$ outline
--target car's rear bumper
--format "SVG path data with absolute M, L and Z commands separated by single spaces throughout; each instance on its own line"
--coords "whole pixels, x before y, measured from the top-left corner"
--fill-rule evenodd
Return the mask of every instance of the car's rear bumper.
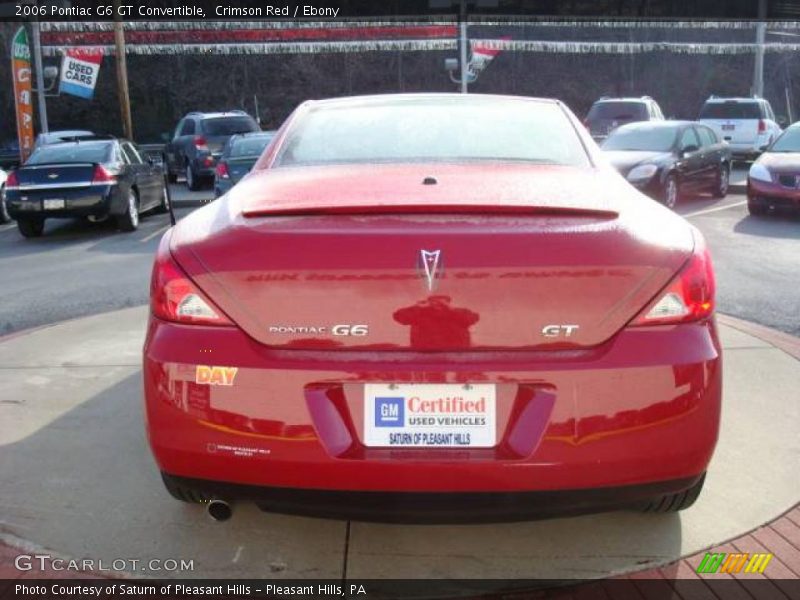
M 174 476 L 265 487 L 322 490 L 391 492 L 530 492 L 618 487 L 693 478 L 705 471 L 717 441 L 721 394 L 720 346 L 713 321 L 675 326 L 624 329 L 602 346 L 586 352 L 482 352 L 454 353 L 273 350 L 258 344 L 236 328 L 183 326 L 151 318 L 144 350 L 144 375 L 147 431 L 159 469 Z M 497 446 L 492 448 L 403 449 L 366 447 L 361 443 L 363 428 L 363 382 L 497 383 Z M 196 365 L 237 366 L 234 385 L 203 385 L 195 380 Z
M 22 192 L 14 191 L 7 192 L 6 204 L 9 213 L 14 219 L 37 218 L 64 218 L 94 216 L 101 217 L 115 212 L 115 207 L 122 207 L 122 203 L 119 199 L 119 193 L 118 186 L 101 185 L 75 190 L 65 190 L 31 191 Z M 44 199 L 64 199 L 64 209 L 45 209 L 43 203 Z
M 163 477 L 176 485 L 202 492 L 208 498 L 254 501 L 261 509 L 272 512 L 328 518 L 401 523 L 457 523 L 494 522 L 576 515 L 588 513 L 641 507 L 649 501 L 662 495 L 678 493 L 691 488 L 702 476 L 646 484 L 586 489 L 522 492 L 358 492 L 333 490 L 263 487 L 172 476 L 163 472 Z
M 761 206 L 767 208 L 782 208 L 800 210 L 800 189 L 784 187 L 778 183 L 762 181 L 748 178 L 747 189 L 748 202 L 752 205 Z

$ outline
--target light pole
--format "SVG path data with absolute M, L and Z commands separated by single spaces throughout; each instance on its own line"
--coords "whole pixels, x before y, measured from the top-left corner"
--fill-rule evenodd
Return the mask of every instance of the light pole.
M 756 48 L 754 68 L 753 95 L 763 98 L 764 86 L 763 76 L 764 66 L 764 47 L 766 31 L 767 0 L 759 0 L 758 9 L 758 21 L 756 25 Z
M 467 69 L 468 69 L 467 56 L 468 50 L 467 46 L 468 42 L 467 26 L 467 11 L 466 0 L 460 0 L 459 14 L 460 30 L 460 81 L 461 93 L 465 94 L 468 92 Z

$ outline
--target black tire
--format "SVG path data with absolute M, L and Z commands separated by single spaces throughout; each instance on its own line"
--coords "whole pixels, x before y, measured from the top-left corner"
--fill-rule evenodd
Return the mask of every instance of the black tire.
M 762 204 L 752 202 L 748 202 L 747 206 L 749 214 L 752 216 L 763 216 L 767 214 L 768 208 Z
M 116 216 L 116 221 L 118 226 L 122 231 L 129 232 L 135 231 L 139 225 L 139 200 L 138 195 L 132 187 L 128 192 L 128 196 L 126 204 L 126 209 L 123 214 Z
M 44 219 L 17 219 L 17 225 L 20 232 L 25 238 L 34 238 L 42 236 L 44 229 Z
M 169 475 L 162 473 L 162 480 L 167 491 L 173 498 L 182 502 L 197 504 L 198 503 L 206 503 L 212 499 L 212 496 L 203 492 L 187 487 L 176 482 Z
M 177 174 L 172 172 L 167 161 L 166 155 L 162 155 L 162 160 L 165 170 L 166 168 L 166 173 L 167 179 L 169 183 L 177 183 Z
M 10 222 L 11 218 L 7 210 L 6 204 L 5 193 L 5 183 L 0 184 L 0 224 Z
M 680 198 L 680 191 L 678 181 L 674 174 L 668 175 L 663 188 L 661 198 L 663 204 L 669 208 L 674 210 Z
M 161 214 L 169 212 L 169 199 L 167 193 L 166 187 L 162 187 L 162 195 L 161 202 L 154 212 Z
M 716 198 L 724 198 L 727 194 L 729 186 L 730 170 L 729 166 L 725 164 L 721 164 L 718 171 L 712 194 Z
M 690 488 L 682 492 L 672 494 L 668 494 L 655 498 L 641 506 L 641 512 L 660 513 L 672 513 L 684 510 L 693 505 L 701 493 L 706 475 L 703 473 L 699 480 Z
M 191 162 L 187 161 L 186 168 L 186 182 L 187 188 L 191 191 L 196 191 L 200 190 L 202 186 L 201 183 L 200 178 L 195 175 L 191 165 Z

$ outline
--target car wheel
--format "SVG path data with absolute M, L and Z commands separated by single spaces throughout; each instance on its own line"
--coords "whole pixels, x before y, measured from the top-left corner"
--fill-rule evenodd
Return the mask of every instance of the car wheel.
M 139 224 L 139 201 L 135 189 L 129 189 L 126 207 L 124 214 L 117 216 L 117 224 L 120 229 L 128 232 L 136 230 Z
M 669 175 L 665 183 L 663 193 L 662 201 L 668 208 L 673 209 L 676 207 L 679 197 L 679 188 L 677 180 L 674 175 Z
M 717 177 L 713 191 L 713 196 L 716 198 L 724 198 L 727 193 L 729 185 L 730 171 L 728 166 L 723 164 L 718 170 Z
M 161 202 L 155 211 L 158 213 L 165 213 L 169 212 L 169 198 L 167 192 L 166 186 L 162 186 L 162 193 Z
M 187 186 L 190 191 L 198 191 L 200 188 L 200 182 L 191 165 L 191 162 L 187 162 L 186 169 L 186 182 Z
M 751 216 L 763 216 L 767 214 L 768 208 L 762 204 L 757 203 L 748 201 L 747 207 L 748 211 Z
M 20 232 L 25 238 L 32 238 L 39 237 L 43 234 L 44 228 L 44 219 L 17 219 L 17 225 Z
M 190 488 L 178 483 L 170 476 L 162 473 L 162 480 L 167 491 L 172 497 L 180 501 L 190 503 L 205 503 L 212 499 L 211 496 L 203 492 Z
M 0 223 L 5 223 L 10 222 L 11 218 L 7 210 L 6 204 L 5 191 L 5 183 L 0 186 Z
M 701 492 L 704 484 L 705 476 L 705 472 L 696 484 L 685 491 L 673 494 L 668 494 L 655 498 L 644 504 L 641 508 L 642 512 L 663 513 L 674 513 L 688 508 L 694 504 Z

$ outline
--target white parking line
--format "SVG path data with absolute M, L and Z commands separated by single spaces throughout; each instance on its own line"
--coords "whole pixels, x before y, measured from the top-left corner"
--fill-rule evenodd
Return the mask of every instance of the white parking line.
M 720 211 L 747 204 L 747 200 L 721 206 L 711 208 L 690 213 L 685 214 L 681 215 L 685 218 L 688 218 Z
M 0 225 L 0 232 L 6 231 L 12 229 L 16 227 L 16 224 L 12 222 L 13 223 L 9 223 L 2 225 Z
M 142 238 L 138 241 L 141 243 L 147 242 L 155 237 L 160 235 L 168 229 L 171 225 L 169 223 L 157 229 L 153 232 Z

